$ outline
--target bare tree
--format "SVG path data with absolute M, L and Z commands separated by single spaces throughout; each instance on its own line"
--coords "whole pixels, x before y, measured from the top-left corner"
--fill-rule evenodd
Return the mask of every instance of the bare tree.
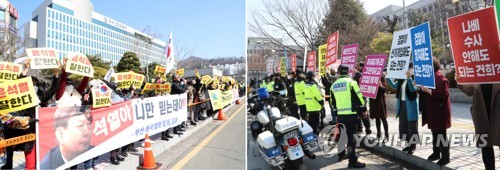
M 327 1 L 323 0 L 264 0 L 264 9 L 251 11 L 251 16 L 249 19 L 249 30 L 261 37 L 269 38 L 273 44 L 278 47 L 284 47 L 288 49 L 292 49 L 291 47 L 278 39 L 279 38 L 284 37 L 288 40 L 292 41 L 294 45 L 298 46 L 303 50 L 304 45 L 308 45 L 308 49 L 317 49 L 317 43 L 320 39 L 324 39 L 320 31 L 320 27 L 322 26 L 323 20 L 329 10 Z
M 398 22 L 399 17 L 397 15 L 393 14 L 393 19 L 392 19 L 388 16 L 386 16 L 382 17 L 386 23 L 385 24 L 386 26 L 385 31 L 386 31 L 392 34 L 396 31 L 396 27 Z
M 151 52 L 151 47 L 152 49 L 153 44 L 152 40 L 156 39 L 161 38 L 161 34 L 154 32 L 151 31 L 150 26 L 146 26 L 141 32 L 140 34 L 136 33 L 135 38 L 134 46 L 134 50 L 137 54 L 142 66 L 146 76 L 146 79 L 149 79 L 148 74 L 148 64 L 153 62 L 149 61 Z
M 23 56 L 27 55 L 24 49 L 29 45 L 29 37 L 24 37 L 22 34 L 23 27 L 18 28 L 20 29 L 14 30 L 9 30 L 9 28 L 4 32 L 3 36 L 0 37 L 4 41 L 0 41 L 0 56 L 1 60 L 0 61 L 5 61 L 12 62 L 16 59 L 22 56 Z
M 188 63 L 182 62 L 182 65 L 181 62 L 182 61 L 186 60 L 193 56 L 193 54 L 196 48 L 196 43 L 194 46 L 190 47 L 189 47 L 182 45 L 180 40 L 176 40 L 175 44 L 174 45 L 174 51 L 176 58 L 175 57 L 176 63 L 180 64 L 176 67 L 181 68 L 187 67 L 191 64 L 196 64 L 194 63 Z

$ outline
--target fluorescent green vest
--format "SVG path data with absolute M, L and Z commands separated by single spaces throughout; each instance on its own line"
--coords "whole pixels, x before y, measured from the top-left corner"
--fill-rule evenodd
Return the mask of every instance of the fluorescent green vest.
M 336 108 L 338 116 L 339 115 L 350 115 L 357 114 L 354 107 L 353 109 L 352 107 L 352 97 L 358 97 L 360 100 L 362 105 L 366 105 L 365 104 L 363 97 L 359 88 L 356 82 L 357 81 L 355 81 L 348 77 L 343 77 L 339 79 L 331 86 L 331 91 L 334 95 L 336 103 Z M 357 96 L 351 96 L 351 87 L 356 92 Z
M 268 92 L 273 92 L 274 90 L 274 86 L 275 82 L 273 81 L 272 81 L 267 84 L 267 88 Z
M 261 88 L 266 87 L 267 89 L 267 85 L 264 79 L 261 83 L 259 88 Z
M 297 104 L 298 105 L 300 106 L 305 105 L 304 92 L 305 85 L 304 81 L 298 82 L 296 81 L 294 85 L 294 91 L 296 96 L 295 96 Z
M 324 100 L 323 99 L 321 95 L 319 87 L 315 84 L 310 84 L 306 83 L 305 85 L 304 96 L 306 107 L 307 112 L 312 112 L 319 111 L 322 109 L 322 105 L 318 102 L 320 101 Z

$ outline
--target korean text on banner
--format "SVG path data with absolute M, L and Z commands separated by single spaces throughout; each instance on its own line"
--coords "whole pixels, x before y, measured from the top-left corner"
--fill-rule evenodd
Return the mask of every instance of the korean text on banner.
M 280 66 L 280 72 L 281 76 L 286 77 L 287 74 L 286 67 L 285 57 L 281 57 Z
M 428 22 L 425 23 L 410 29 L 412 44 L 412 51 L 414 67 L 415 82 L 417 86 L 422 86 L 430 88 L 435 89 L 434 69 L 433 64 L 431 42 L 430 31 L 430 27 Z
M 142 85 L 144 81 L 145 77 L 145 76 L 141 74 L 133 73 L 133 86 L 138 89 L 141 88 Z
M 292 61 L 291 66 L 292 71 L 294 71 L 295 73 L 297 64 L 296 58 L 296 54 L 292 54 L 291 57 L 291 63 Z
M 176 70 L 176 74 L 180 76 L 178 77 L 183 77 L 184 75 L 184 68 L 180 69 L 178 69 Z
M 326 73 L 326 62 L 327 48 L 327 44 L 325 44 L 318 47 L 318 66 L 320 75 L 325 75 Z
M 0 83 L 5 81 L 16 80 L 21 73 L 22 71 L 22 66 L 18 64 L 14 64 L 9 62 L 0 62 Z
M 26 77 L 19 79 L 15 80 L 7 81 L 0 83 L 0 114 L 6 114 L 10 112 L 13 112 L 27 109 L 38 105 L 40 102 L 36 94 L 31 77 Z
M 132 84 L 133 86 L 134 80 L 134 73 L 130 71 L 130 72 L 115 73 L 114 76 L 116 84 L 117 82 L 117 87 L 123 89 L 128 89 Z
M 162 66 L 158 65 L 155 66 L 154 75 L 158 75 L 162 76 L 165 75 L 166 68 Z
M 274 73 L 274 60 L 270 59 L 269 60 L 268 58 L 266 67 L 268 75 L 270 75 Z
M 155 85 L 152 83 L 146 83 L 143 89 L 142 90 L 141 94 L 147 94 L 155 90 Z
M 214 110 L 222 109 L 224 107 L 228 105 L 234 101 L 233 96 L 233 91 L 231 90 L 224 92 L 219 91 L 221 90 L 209 90 L 210 101 Z
M 213 80 L 209 75 L 206 75 L 202 76 L 201 80 L 202 84 L 206 85 L 210 84 Z
M 94 74 L 94 69 L 86 56 L 80 53 L 74 52 L 69 52 L 68 57 L 67 55 L 68 60 L 67 61 L 65 70 L 66 72 L 84 76 L 92 78 Z
M 327 56 L 326 67 L 331 67 L 337 60 L 338 42 L 339 31 L 337 31 L 329 35 L 327 43 Z
M 366 60 L 365 63 L 360 80 L 360 89 L 364 97 L 365 96 L 366 97 L 375 99 L 377 95 L 379 86 L 378 83 L 380 80 L 381 76 L 383 73 L 387 57 L 386 55 L 368 55 Z
M 358 44 L 357 43 L 355 44 L 344 45 L 342 48 L 342 53 L 341 64 L 349 67 L 349 76 L 353 77 L 353 70 L 355 67 L 357 59 L 358 48 Z
M 30 68 L 33 69 L 46 69 L 59 68 L 59 62 L 57 52 L 54 48 L 30 48 L 26 49 L 27 58 L 31 58 L 30 64 Z
M 186 94 L 182 94 L 131 100 L 115 104 L 110 107 L 92 110 L 85 106 L 65 107 L 54 107 L 40 108 L 37 115 L 40 121 L 38 124 L 39 136 L 37 143 L 39 147 L 39 159 L 41 169 L 65 169 L 106 153 L 114 149 L 118 146 L 123 146 L 144 138 L 145 133 L 152 135 L 156 134 L 178 125 L 187 119 L 187 98 Z M 68 122 L 79 122 L 82 126 L 78 126 Z M 66 162 L 61 159 L 61 155 L 65 155 Z M 70 131 L 75 132 L 79 133 L 70 133 Z M 67 148 L 63 150 L 60 148 Z
M 411 56 L 411 50 L 410 29 L 403 30 L 394 32 L 390 55 L 389 55 L 387 67 L 387 73 L 386 78 L 402 79 L 406 79 L 406 72 L 408 69 Z
M 471 83 L 500 83 L 500 55 L 498 45 L 499 37 L 494 8 L 491 7 L 450 18 L 448 18 L 448 26 L 452 51 L 456 69 L 460 76 L 458 80 L 458 84 Z
M 92 94 L 93 108 L 99 108 L 104 107 L 111 106 L 111 90 L 105 83 L 101 82 L 99 82 L 99 87 L 97 88 L 92 90 Z
M 316 52 L 314 51 L 312 51 L 307 54 L 307 72 L 312 71 L 312 72 L 316 72 Z

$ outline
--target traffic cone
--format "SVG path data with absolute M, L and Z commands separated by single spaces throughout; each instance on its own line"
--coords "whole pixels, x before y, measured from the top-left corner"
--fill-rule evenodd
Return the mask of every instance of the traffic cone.
M 226 119 L 226 115 L 224 114 L 222 110 L 224 109 L 219 109 L 218 117 L 217 120 L 225 120 Z
M 237 103 L 239 106 L 240 102 L 240 100 L 239 97 L 236 101 L 236 105 Z
M 144 148 L 143 161 L 142 165 L 138 166 L 137 169 L 143 169 L 147 170 L 158 169 L 161 165 L 161 163 L 156 163 L 155 160 L 151 145 L 151 142 L 148 134 L 146 134 L 144 144 Z

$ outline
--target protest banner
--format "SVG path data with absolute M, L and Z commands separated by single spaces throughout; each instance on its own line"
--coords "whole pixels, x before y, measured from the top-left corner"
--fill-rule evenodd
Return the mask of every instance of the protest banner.
M 166 83 L 164 86 L 165 92 L 170 93 L 171 91 L 171 84 L 170 83 Z
M 312 51 L 307 54 L 307 72 L 312 71 L 312 72 L 316 72 L 316 52 L 314 51 Z
M 27 57 L 31 59 L 30 62 L 30 68 L 33 69 L 48 69 L 59 68 L 59 61 L 58 57 L 57 52 L 54 48 L 27 48 L 26 51 Z
M 39 121 L 37 128 L 38 132 L 37 140 L 38 157 L 39 169 L 65 169 L 109 152 L 117 148 L 137 141 L 144 138 L 145 134 L 153 135 L 179 125 L 182 121 L 187 121 L 187 98 L 186 94 L 182 94 L 131 100 L 115 104 L 109 107 L 91 110 L 85 106 L 63 107 L 55 107 L 39 108 L 37 114 Z M 61 155 L 65 155 L 65 161 L 63 161 Z M 77 124 L 68 122 L 79 122 Z
M 411 50 L 410 29 L 403 30 L 394 32 L 390 55 L 389 55 L 387 67 L 387 73 L 386 78 L 401 79 L 406 79 L 406 71 L 408 70 L 411 57 Z
M 209 90 L 210 101 L 214 110 L 222 109 L 224 107 L 228 105 L 234 101 L 233 96 L 233 91 L 231 90 L 223 92 L 222 92 L 219 90 Z
M 341 64 L 341 60 L 338 60 L 328 68 L 333 68 L 336 72 L 338 69 L 338 68 Z
M 92 90 L 92 94 L 93 108 L 98 108 L 111 106 L 111 89 L 103 82 L 99 80 L 98 79 L 99 83 L 97 88 Z
M 67 55 L 68 60 L 67 61 L 65 70 L 66 72 L 84 76 L 92 78 L 94 74 L 94 69 L 92 65 L 86 56 L 80 53 L 74 52 L 69 52 L 68 57 Z
M 370 98 L 375 99 L 377 95 L 379 86 L 378 83 L 380 80 L 381 76 L 383 73 L 387 57 L 386 55 L 368 55 L 366 59 L 365 63 L 360 80 L 360 82 L 359 86 L 363 96 Z
M 202 84 L 208 85 L 208 83 L 209 85 L 211 81 L 212 83 L 213 79 L 208 75 L 203 75 L 201 80 Z
M 494 8 L 490 7 L 454 17 L 448 18 L 448 27 L 450 38 L 450 42 L 455 65 L 455 69 L 459 74 L 458 84 L 472 84 L 495 83 L 500 83 L 500 55 L 498 47 L 499 37 L 496 17 Z
M 357 59 L 358 48 L 358 44 L 356 43 L 354 44 L 344 45 L 342 48 L 342 52 L 341 65 L 344 65 L 349 67 L 349 76 L 352 77 L 353 77 L 353 70 L 355 67 Z
M 133 73 L 133 86 L 138 89 L 141 88 L 141 87 L 144 82 L 144 80 L 145 76 L 141 74 Z
M 198 69 L 196 67 L 195 70 L 195 74 L 197 78 L 201 78 L 201 76 Z
M 115 81 L 117 84 L 117 88 L 123 89 L 127 89 L 130 88 L 131 85 L 133 85 L 134 81 L 133 82 L 134 74 L 132 71 L 128 71 L 130 72 L 126 72 L 116 73 L 114 75 Z
M 29 134 L 20 136 L 12 138 L 1 140 L 0 141 L 0 149 L 5 149 L 5 147 L 11 146 L 15 145 L 32 141 L 36 140 L 36 134 L 32 133 Z
M 158 76 L 158 75 L 162 76 L 165 75 L 166 69 L 166 68 L 160 65 L 157 65 L 155 66 L 154 75 Z
M 319 74 L 322 76 L 326 74 L 326 60 L 327 48 L 327 44 L 325 44 L 318 47 L 318 62 Z
M 5 81 L 16 80 L 21 73 L 22 71 L 22 66 L 18 64 L 14 64 L 9 62 L 0 62 L 0 83 Z
M 291 57 L 291 63 L 292 61 L 291 65 L 292 69 L 291 67 L 292 71 L 294 71 L 295 73 L 297 64 L 296 61 L 297 63 L 296 58 L 296 54 L 292 54 Z
M 338 43 L 339 35 L 339 31 L 337 31 L 329 35 L 327 42 L 327 48 L 326 67 L 331 68 L 331 67 L 337 60 Z
M 410 32 L 412 43 L 412 53 L 414 66 L 414 70 L 415 82 L 417 86 L 423 86 L 428 88 L 435 89 L 434 68 L 433 64 L 431 42 L 430 31 L 430 27 L 428 22 L 415 27 L 411 28 Z
M 183 77 L 184 75 L 184 68 L 180 69 L 178 69 L 176 70 L 176 74 L 180 76 L 178 77 Z
M 141 94 L 147 94 L 155 90 L 155 85 L 152 83 L 146 83 L 141 92 Z
M 6 114 L 10 112 L 14 112 L 37 106 L 40 102 L 34 88 L 33 83 L 31 77 L 26 77 L 21 79 L 6 81 L 0 84 L 0 114 Z
M 280 73 L 282 77 L 286 77 L 287 74 L 286 67 L 285 57 L 281 57 L 280 66 Z
M 269 75 L 270 75 L 274 73 L 274 61 L 273 59 L 269 59 L 268 58 L 266 68 L 268 76 Z

